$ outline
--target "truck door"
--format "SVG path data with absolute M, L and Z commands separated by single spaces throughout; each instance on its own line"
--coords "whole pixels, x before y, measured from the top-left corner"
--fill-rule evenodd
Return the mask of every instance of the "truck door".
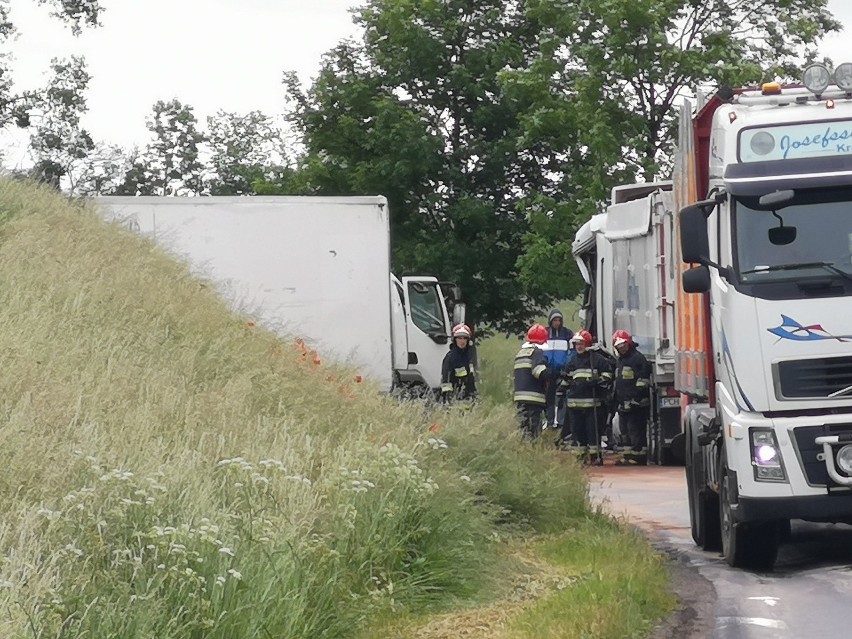
M 405 307 L 405 295 L 402 283 L 391 273 L 390 280 L 391 322 L 393 366 L 397 374 L 401 374 L 408 369 L 408 352 L 407 323 Z
M 448 349 L 449 339 L 449 320 L 445 304 L 436 277 L 402 277 L 405 304 L 408 351 L 408 370 L 416 370 L 425 383 L 435 390 L 440 387 L 441 367 L 443 359 Z

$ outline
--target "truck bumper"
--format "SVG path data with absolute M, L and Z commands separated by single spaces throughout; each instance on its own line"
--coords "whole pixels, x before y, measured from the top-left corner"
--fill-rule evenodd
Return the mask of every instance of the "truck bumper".
M 754 498 L 739 496 L 737 505 L 732 507 L 732 515 L 737 522 L 754 522 L 784 519 L 803 519 L 811 521 L 852 523 L 852 492 L 838 495 L 826 495 L 768 498 L 764 497 Z

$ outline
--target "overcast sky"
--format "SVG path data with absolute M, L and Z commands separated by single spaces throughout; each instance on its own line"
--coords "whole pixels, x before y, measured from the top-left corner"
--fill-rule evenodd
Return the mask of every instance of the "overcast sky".
M 92 78 L 87 96 L 90 111 L 84 122 L 95 138 L 124 145 L 143 144 L 147 138 L 144 122 L 155 100 L 175 97 L 193 106 L 200 120 L 220 109 L 242 112 L 257 109 L 272 115 L 283 111 L 282 71 L 294 69 L 305 84 L 316 73 L 322 54 L 336 45 L 342 38 L 358 35 L 349 12 L 361 0 L 104 0 L 103 26 L 74 39 L 60 21 L 49 18 L 49 9 L 32 0 L 10 0 L 13 21 L 20 33 L 13 47 L 16 87 L 25 88 L 42 86 L 51 58 L 85 54 Z M 829 8 L 847 27 L 845 33 L 828 38 L 820 51 L 838 63 L 852 57 L 848 44 L 852 27 L 852 0 L 829 0 Z

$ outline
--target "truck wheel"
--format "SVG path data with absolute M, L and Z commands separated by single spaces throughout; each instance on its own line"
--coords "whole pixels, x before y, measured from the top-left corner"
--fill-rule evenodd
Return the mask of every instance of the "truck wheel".
M 695 486 L 696 482 L 691 479 L 688 471 L 687 478 L 690 512 L 692 538 L 699 547 L 707 551 L 721 551 L 721 529 L 719 515 L 718 496 L 707 488 L 700 490 Z
M 691 433 L 687 433 L 687 452 L 685 466 L 692 538 L 697 545 L 704 550 L 711 551 L 717 551 L 721 549 L 721 532 L 719 516 L 718 496 L 709 489 L 703 479 L 703 469 L 696 462 Z
M 721 526 L 722 553 L 727 563 L 732 567 L 749 568 L 757 570 L 768 570 L 772 568 L 777 557 L 779 541 L 779 525 L 776 521 L 753 523 L 736 522 L 733 517 L 728 484 L 730 479 L 728 472 L 726 455 L 724 448 L 720 460 L 719 476 L 720 480 L 719 515 Z

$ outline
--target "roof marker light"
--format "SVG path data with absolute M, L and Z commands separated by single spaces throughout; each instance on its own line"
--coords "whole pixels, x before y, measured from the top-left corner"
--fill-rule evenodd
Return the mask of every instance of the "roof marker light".
M 729 112 L 728 116 L 729 118 L 729 122 L 732 123 L 737 119 L 737 115 L 736 113 L 732 111 L 733 112 Z
M 782 88 L 779 82 L 768 82 L 761 85 L 761 91 L 763 95 L 774 95 L 782 93 Z
M 816 95 L 821 95 L 829 85 L 831 80 L 831 74 L 826 66 L 822 64 L 816 63 L 806 67 L 803 73 L 802 82 L 807 89 Z
M 833 99 L 827 99 L 825 103 L 826 108 L 829 109 L 834 109 L 835 105 L 835 103 Z

